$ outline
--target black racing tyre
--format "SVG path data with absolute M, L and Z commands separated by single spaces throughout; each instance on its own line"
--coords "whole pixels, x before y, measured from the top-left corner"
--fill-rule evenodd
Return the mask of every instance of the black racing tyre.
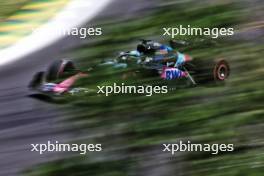
M 69 60 L 65 60 L 64 59 L 60 60 L 57 60 L 52 63 L 48 68 L 46 74 L 46 80 L 49 81 L 53 81 L 58 79 L 63 78 L 66 76 L 70 76 L 69 75 L 74 73 L 74 70 L 76 70 L 75 66 L 73 62 Z
M 204 83 L 219 83 L 223 82 L 229 77 L 230 73 L 230 67 L 227 61 L 223 59 L 215 59 L 209 60 L 199 59 L 195 59 L 186 65 L 186 68 L 194 78 L 196 82 L 201 84 Z
M 29 88 L 33 89 L 37 88 L 42 85 L 42 84 L 44 81 L 45 72 L 37 72 L 33 77 L 28 86 Z

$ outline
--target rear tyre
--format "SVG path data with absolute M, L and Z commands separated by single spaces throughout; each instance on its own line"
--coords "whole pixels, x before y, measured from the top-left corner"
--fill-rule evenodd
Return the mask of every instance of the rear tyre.
M 221 61 L 218 61 L 215 65 L 213 69 L 213 75 L 214 81 L 218 82 L 220 81 L 224 81 L 229 77 L 230 73 L 230 68 L 228 63 L 226 62 L 228 61 L 223 60 L 219 60 Z
M 69 60 L 66 60 L 62 59 L 64 60 L 57 60 L 52 63 L 48 68 L 47 72 L 46 73 L 46 77 L 47 81 L 53 81 L 62 78 L 64 78 L 66 76 L 70 76 L 68 75 L 73 74 L 74 70 L 76 70 L 76 68 L 73 62 Z
M 190 71 L 191 74 L 194 78 L 196 82 L 201 84 L 212 83 L 223 83 L 229 77 L 230 73 L 230 69 L 229 65 L 227 61 L 223 59 L 209 60 L 200 60 L 194 59 L 196 60 L 191 61 L 186 67 L 188 71 Z

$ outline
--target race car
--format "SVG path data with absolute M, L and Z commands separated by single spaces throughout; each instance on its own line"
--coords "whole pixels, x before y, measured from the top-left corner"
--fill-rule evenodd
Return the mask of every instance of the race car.
M 50 95 L 74 94 L 82 92 L 90 92 L 89 88 L 73 87 L 78 79 L 87 77 L 87 78 L 93 74 L 92 70 L 96 70 L 99 68 L 110 67 L 116 69 L 122 69 L 124 70 L 122 78 L 127 79 L 127 73 L 125 69 L 128 68 L 132 76 L 142 75 L 145 77 L 158 77 L 164 80 L 171 81 L 179 79 L 188 79 L 192 85 L 207 83 L 220 83 L 225 81 L 229 77 L 230 69 L 228 62 L 224 59 L 194 59 L 189 55 L 174 51 L 171 47 L 147 40 L 143 40 L 137 47 L 137 50 L 125 52 L 121 52 L 116 59 L 106 60 L 99 64 L 84 71 L 77 70 L 74 63 L 68 59 L 62 59 L 53 62 L 45 72 L 39 72 L 34 75 L 32 80 L 29 85 L 30 89 L 39 93 Z

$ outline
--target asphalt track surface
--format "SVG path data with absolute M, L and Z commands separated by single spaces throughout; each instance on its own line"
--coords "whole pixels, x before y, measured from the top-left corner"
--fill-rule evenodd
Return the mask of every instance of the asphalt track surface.
M 0 176 L 11 176 L 20 175 L 21 171 L 34 165 L 60 157 L 61 154 L 48 154 L 40 155 L 30 151 L 31 147 L 30 144 L 43 143 L 47 143 L 47 140 L 65 142 L 69 140 L 73 137 L 73 131 L 66 131 L 63 127 L 62 120 L 65 115 L 63 111 L 63 107 L 59 107 L 55 104 L 51 104 L 34 99 L 27 96 L 31 93 L 27 88 L 28 83 L 35 72 L 45 69 L 54 59 L 59 58 L 63 55 L 64 52 L 73 47 L 80 45 L 84 41 L 76 37 L 67 37 L 48 47 L 32 54 L 13 63 L 0 67 Z M 85 26 L 90 26 L 107 17 L 111 17 L 113 19 L 128 18 L 133 17 L 134 15 L 151 8 L 156 3 L 140 0 L 115 0 L 104 9 L 96 18 L 84 25 Z

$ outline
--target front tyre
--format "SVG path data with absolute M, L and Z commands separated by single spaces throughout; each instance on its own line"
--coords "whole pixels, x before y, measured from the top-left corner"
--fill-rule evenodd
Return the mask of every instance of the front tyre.
M 37 72 L 33 77 L 28 86 L 30 89 L 36 89 L 42 85 L 44 81 L 45 72 Z
M 69 76 L 69 74 L 72 74 L 75 69 L 76 71 L 76 68 L 73 62 L 73 61 L 63 59 L 61 60 L 57 60 L 52 63 L 48 68 L 47 72 L 46 73 L 46 77 L 47 81 L 54 81 L 58 79 L 62 78 L 66 76 Z

